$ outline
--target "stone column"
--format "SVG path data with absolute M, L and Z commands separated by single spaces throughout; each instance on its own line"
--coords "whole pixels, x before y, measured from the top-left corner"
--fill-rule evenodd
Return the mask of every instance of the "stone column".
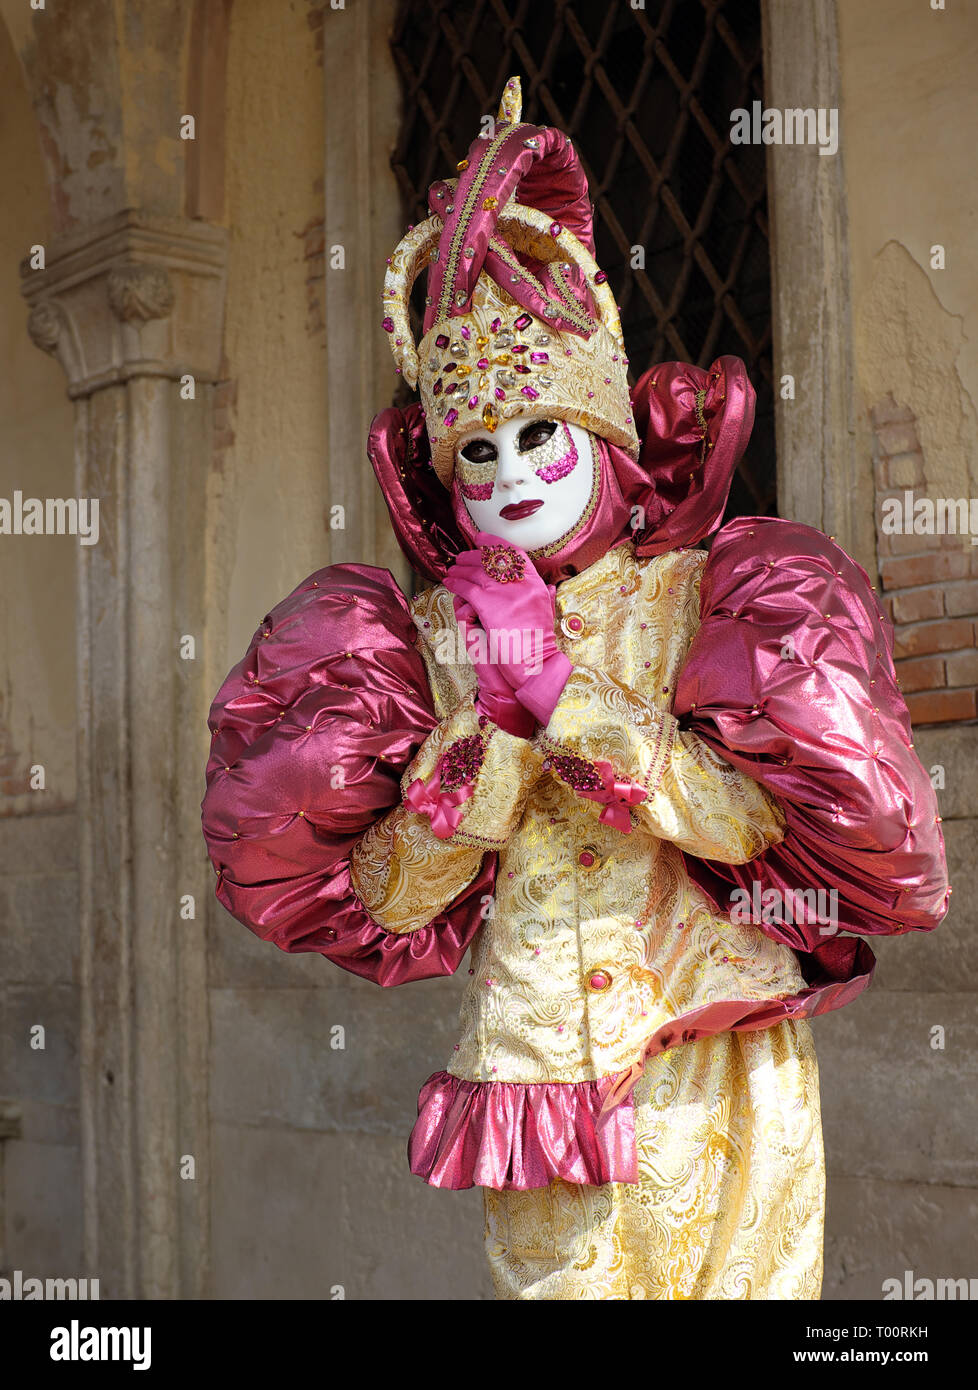
M 370 421 L 379 410 L 390 404 L 398 380 L 382 323 L 385 264 L 405 230 L 397 182 L 390 164 L 401 117 L 400 83 L 389 42 L 397 0 L 372 0 L 371 4 L 326 11 L 324 43 L 325 123 L 324 219 L 327 423 L 330 502 L 346 507 L 346 530 L 330 532 L 330 563 L 353 560 L 386 567 L 410 594 L 410 570 L 394 539 L 389 516 L 366 455 L 365 444 Z M 345 265 L 333 265 L 340 247 Z
M 768 200 L 771 229 L 772 293 L 779 515 L 815 526 L 830 534 L 873 575 L 877 566 L 871 505 L 873 479 L 868 450 L 856 443 L 853 344 L 850 310 L 848 223 L 844 181 L 845 113 L 840 111 L 838 153 L 823 156 L 816 145 L 767 145 Z M 840 109 L 836 0 L 814 0 L 800 7 L 791 0 L 762 0 L 765 107 Z M 795 399 L 780 400 L 778 382 L 784 374 L 795 378 Z
M 78 817 L 80 840 L 81 1120 L 86 1274 L 100 1279 L 104 1298 L 200 1298 L 204 1288 L 207 1246 L 207 1044 L 203 904 L 213 886 L 198 825 L 207 747 L 206 700 L 188 638 L 199 648 L 203 630 L 204 498 L 213 389 L 220 368 L 227 232 L 203 222 L 161 218 L 128 210 L 48 248 L 44 271 L 22 270 L 32 341 L 60 359 L 76 409 L 76 496 L 100 499 L 98 544 L 78 547 Z

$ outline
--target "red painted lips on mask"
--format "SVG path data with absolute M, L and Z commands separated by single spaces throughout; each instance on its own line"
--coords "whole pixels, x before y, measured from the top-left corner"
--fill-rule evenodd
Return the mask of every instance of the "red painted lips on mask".
M 542 499 L 528 499 L 520 502 L 509 504 L 500 510 L 499 516 L 508 520 L 517 520 L 534 514 L 543 504 Z

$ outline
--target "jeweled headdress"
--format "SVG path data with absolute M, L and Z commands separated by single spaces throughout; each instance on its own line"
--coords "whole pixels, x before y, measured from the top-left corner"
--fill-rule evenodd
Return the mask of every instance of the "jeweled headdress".
M 522 101 L 519 77 L 508 80 L 492 135 L 477 137 L 458 167 L 460 178 L 433 182 L 427 198 L 433 214 L 403 237 L 390 260 L 385 280 L 383 321 L 399 371 L 420 391 L 435 473 L 447 487 L 452 480 L 457 439 L 472 428 L 494 431 L 498 423 L 530 410 L 578 424 L 638 457 L 639 445 L 629 398 L 627 366 L 616 299 L 593 256 L 592 216 L 586 181 L 573 145 L 560 131 L 520 121 Z M 416 348 L 409 324 L 408 305 L 415 278 L 428 269 L 423 337 Z

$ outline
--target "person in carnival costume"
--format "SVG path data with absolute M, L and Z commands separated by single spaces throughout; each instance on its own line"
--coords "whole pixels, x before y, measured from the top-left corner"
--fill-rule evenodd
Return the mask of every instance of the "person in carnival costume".
M 949 890 L 935 795 L 915 753 L 891 658 L 891 632 L 864 571 L 822 532 L 786 520 L 741 517 L 718 530 L 734 470 L 751 433 L 755 397 L 740 359 L 655 365 L 629 390 L 617 304 L 594 255 L 588 187 L 570 139 L 555 129 L 522 122 L 519 78 L 508 81 L 493 134 L 477 137 L 454 177 L 430 186 L 428 219 L 408 232 L 387 264 L 383 323 L 399 368 L 421 402 L 375 416 L 367 445 L 402 550 L 431 585 L 409 602 L 386 570 L 346 563 L 318 570 L 271 610 L 214 699 L 202 823 L 222 905 L 256 934 L 286 951 L 312 951 L 385 987 L 468 968 L 458 1039 L 445 1068 L 424 1083 L 409 1147 L 410 1170 L 437 1188 L 484 1188 L 487 1255 L 499 1299 L 818 1299 L 821 1289 L 825 1182 L 817 1063 L 808 1018 L 848 1003 L 869 984 L 875 962 L 865 936 L 932 929 L 946 913 Z M 411 286 L 428 269 L 423 336 L 415 347 L 407 316 Z

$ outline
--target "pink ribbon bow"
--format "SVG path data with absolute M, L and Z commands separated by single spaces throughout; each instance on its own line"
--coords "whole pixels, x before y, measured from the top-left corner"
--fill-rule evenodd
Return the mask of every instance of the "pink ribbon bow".
M 605 805 L 598 820 L 626 834 L 631 833 L 632 828 L 629 809 L 647 799 L 647 793 L 641 786 L 629 780 L 618 780 L 611 764 L 605 760 L 595 761 L 594 766 L 602 778 L 603 786 L 600 790 L 581 790 L 581 796 Z
M 472 785 L 463 785 L 452 791 L 441 791 L 440 774 L 437 770 L 427 782 L 417 778 L 405 792 L 404 802 L 411 810 L 429 817 L 433 834 L 440 839 L 449 839 L 457 828 L 463 814 L 461 805 L 473 795 Z

